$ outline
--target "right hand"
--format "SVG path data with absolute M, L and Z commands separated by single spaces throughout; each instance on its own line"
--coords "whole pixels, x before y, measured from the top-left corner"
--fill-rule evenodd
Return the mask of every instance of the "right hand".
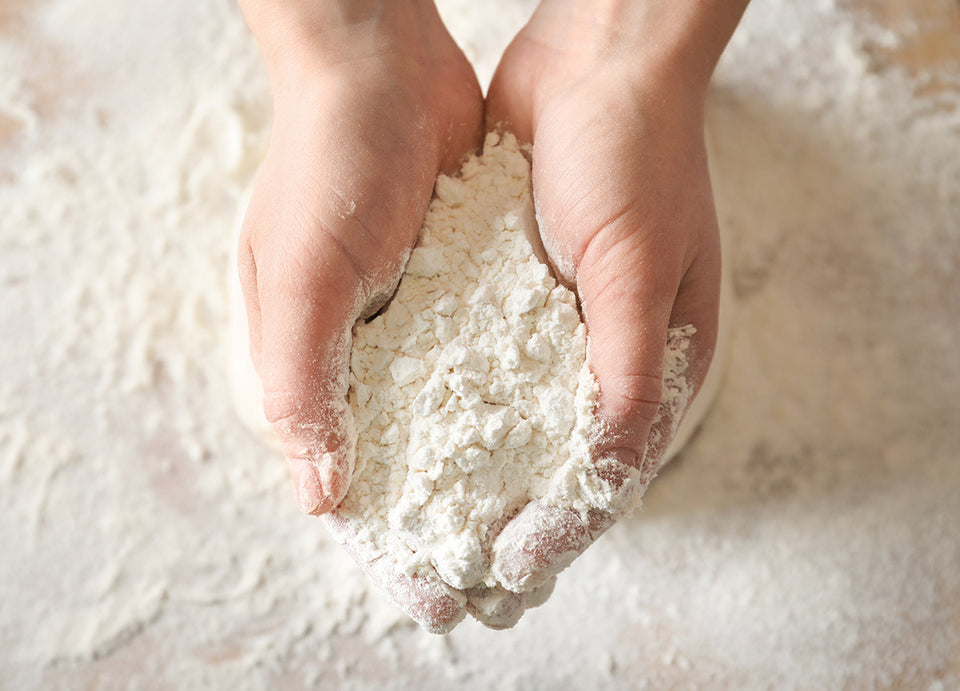
M 444 27 L 431 2 L 412 1 L 366 11 L 363 0 L 335 2 L 244 0 L 240 3 L 265 57 L 273 91 L 274 121 L 269 148 L 255 185 L 239 239 L 238 269 L 249 326 L 250 354 L 264 389 L 264 411 L 284 451 L 302 511 L 314 515 L 330 513 L 348 493 L 356 450 L 350 444 L 352 420 L 347 400 L 351 330 L 357 319 L 375 311 L 393 293 L 416 239 L 439 172 L 453 172 L 463 157 L 478 146 L 482 133 L 483 97 L 471 67 Z M 402 576 L 386 556 L 361 564 L 408 613 L 429 629 L 444 630 L 463 617 L 465 597 L 434 578 Z M 354 529 L 339 516 L 328 519 L 335 536 L 349 548 Z

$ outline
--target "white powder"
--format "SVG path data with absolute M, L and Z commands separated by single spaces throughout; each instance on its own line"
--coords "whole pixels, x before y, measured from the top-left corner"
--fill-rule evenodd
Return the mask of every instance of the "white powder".
M 562 575 L 548 605 L 531 611 L 509 632 L 492 632 L 469 620 L 444 638 L 425 634 L 383 598 L 318 521 L 298 513 L 283 462 L 257 444 L 233 415 L 225 382 L 225 276 L 237 202 L 263 156 L 270 125 L 269 91 L 262 63 L 234 1 L 8 0 L 0 3 L 0 497 L 0 666 L 4 688 L 456 689 L 960 689 L 960 426 L 959 160 L 955 144 L 960 127 L 957 0 L 753 2 L 720 67 L 707 109 L 718 214 L 735 241 L 724 259 L 739 300 L 726 380 L 700 432 L 645 493 L 642 513 L 617 524 Z M 530 0 L 440 0 L 451 30 L 487 76 L 534 2 Z
M 498 584 L 490 571 L 490 545 L 498 530 L 531 500 L 542 499 L 584 512 L 589 508 L 622 514 L 641 488 L 631 468 L 631 480 L 614 488 L 592 466 L 598 384 L 586 364 L 586 335 L 572 292 L 559 284 L 534 255 L 530 243 L 530 167 L 513 135 L 487 134 L 482 156 L 468 159 L 457 178 L 440 176 L 419 238 L 396 294 L 382 316 L 354 328 L 350 401 L 359 434 L 357 471 L 340 512 L 363 530 L 360 536 L 371 556 L 387 551 L 411 574 L 431 567 L 449 585 L 461 589 Z M 675 329 L 666 368 L 671 375 L 664 388 L 668 406 L 681 411 L 689 399 L 684 352 L 693 328 Z

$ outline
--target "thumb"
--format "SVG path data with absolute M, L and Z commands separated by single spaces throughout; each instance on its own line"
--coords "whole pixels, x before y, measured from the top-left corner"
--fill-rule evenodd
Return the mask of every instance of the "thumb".
M 669 242 L 650 241 L 646 247 L 637 233 L 622 235 L 612 242 L 602 235 L 586 249 L 577 272 L 577 287 L 581 298 L 589 339 L 588 360 L 600 386 L 597 414 L 601 428 L 597 454 L 641 470 L 641 488 L 652 477 L 680 419 L 699 388 L 708 369 L 716 336 L 716 300 L 719 282 L 719 252 L 701 251 L 686 265 L 682 249 Z
M 300 507 L 305 513 L 317 515 L 332 510 L 347 494 L 355 459 L 355 436 L 352 416 L 347 400 L 352 326 L 359 313 L 360 282 L 349 261 L 321 249 L 312 252 L 285 247 L 281 253 L 249 250 L 240 256 L 241 282 L 248 316 L 251 352 L 263 386 L 263 412 L 274 431 L 289 466 Z
M 529 63 L 518 66 L 517 61 L 510 58 L 512 47 L 508 47 L 496 69 L 490 83 L 484 109 L 486 131 L 510 131 L 523 143 L 532 143 L 534 139 L 534 121 L 533 104 L 530 95 L 533 91 L 538 70 L 531 70 Z

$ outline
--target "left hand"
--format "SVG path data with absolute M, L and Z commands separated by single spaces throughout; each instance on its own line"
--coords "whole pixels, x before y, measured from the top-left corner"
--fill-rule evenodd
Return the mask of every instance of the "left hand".
M 720 246 L 703 133 L 704 101 L 709 72 L 699 78 L 672 57 L 664 58 L 649 46 L 662 45 L 651 36 L 625 37 L 619 26 L 605 26 L 593 16 L 581 23 L 568 7 L 546 0 L 506 51 L 490 88 L 486 113 L 488 127 L 504 127 L 532 144 L 533 186 L 543 244 L 561 279 L 577 289 L 589 337 L 588 362 L 600 385 L 597 415 L 603 434 L 595 449 L 598 474 L 624 494 L 642 492 L 657 471 L 683 410 L 661 405 L 663 360 L 669 327 L 691 325 L 697 329 L 687 353 L 690 363 L 686 376 L 690 391 L 698 391 L 708 371 L 716 342 L 720 281 Z M 584 517 L 570 507 L 531 503 L 507 525 L 495 542 L 493 570 L 506 588 L 519 593 L 543 584 L 568 565 L 617 519 L 616 511 L 594 510 Z M 660 2 L 637 2 L 651 7 L 641 26 L 656 34 L 658 17 L 671 16 Z

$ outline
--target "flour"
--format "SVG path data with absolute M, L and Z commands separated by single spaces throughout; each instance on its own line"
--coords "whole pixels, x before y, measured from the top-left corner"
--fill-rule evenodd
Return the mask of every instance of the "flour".
M 960 327 L 960 164 L 955 145 L 960 127 L 960 16 L 956 0 L 753 2 L 720 67 L 706 107 L 719 221 L 733 234 L 725 265 L 739 303 L 723 388 L 698 433 L 646 491 L 641 512 L 616 524 L 559 578 L 549 604 L 527 612 L 511 631 L 493 632 L 470 620 L 443 637 L 426 635 L 381 595 L 317 520 L 297 511 L 285 465 L 235 419 L 226 385 L 225 281 L 237 205 L 263 156 L 270 130 L 270 98 L 261 59 L 233 0 L 49 0 L 0 2 L 0 434 L 0 666 L 4 688 L 313 689 L 734 689 L 956 689 L 960 687 L 960 434 L 957 421 Z M 440 0 L 444 18 L 486 82 L 506 44 L 533 8 L 533 0 Z M 924 46 L 940 51 L 923 63 Z
M 482 156 L 468 159 L 457 178 L 441 176 L 436 183 L 436 194 L 396 294 L 382 316 L 354 328 L 350 401 L 359 434 L 357 469 L 349 492 L 339 511 L 362 529 L 360 537 L 371 555 L 389 552 L 410 575 L 431 568 L 450 585 L 459 589 L 498 585 L 490 570 L 490 543 L 504 523 L 532 500 L 541 499 L 586 513 L 590 509 L 622 514 L 640 494 L 639 471 L 625 468 L 628 480 L 614 486 L 593 466 L 598 385 L 586 362 L 587 339 L 573 293 L 556 281 L 532 252 L 525 220 L 530 217 L 530 167 L 513 135 L 487 134 Z M 666 406 L 681 413 L 689 399 L 684 352 L 694 329 L 674 329 L 667 359 Z

